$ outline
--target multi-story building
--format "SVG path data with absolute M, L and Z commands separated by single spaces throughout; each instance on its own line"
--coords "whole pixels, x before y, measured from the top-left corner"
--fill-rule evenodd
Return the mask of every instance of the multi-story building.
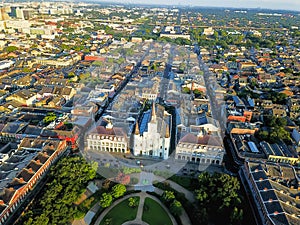
M 299 196 L 300 184 L 296 173 L 293 167 L 285 164 L 254 162 L 246 162 L 241 168 L 239 172 L 242 182 L 246 190 L 251 194 L 252 201 L 256 210 L 255 214 L 258 221 L 259 219 L 261 224 L 272 225 L 276 225 L 289 224 L 293 225 L 300 224 L 300 213 L 299 202 L 300 204 Z
M 188 161 L 198 163 L 202 165 L 213 164 L 221 165 L 225 151 L 220 137 L 212 134 L 208 131 L 201 127 L 199 130 L 198 134 L 192 132 L 188 132 L 182 135 L 182 137 L 179 141 L 176 147 L 175 159 Z
M 9 157 L 7 157 L 2 162 L 0 168 L 0 224 L 3 224 L 7 223 L 10 217 L 16 210 L 26 199 L 37 186 L 37 184 L 46 173 L 50 167 L 66 149 L 67 145 L 66 141 L 61 141 L 57 139 L 35 138 L 24 138 L 17 149 L 12 151 Z
M 87 139 L 87 146 L 89 150 L 93 150 L 105 152 L 118 153 L 126 153 L 129 151 L 128 144 L 128 139 L 127 135 L 125 131 L 122 127 L 114 127 L 111 122 L 107 122 L 106 126 L 98 126 L 92 131 L 88 134 Z

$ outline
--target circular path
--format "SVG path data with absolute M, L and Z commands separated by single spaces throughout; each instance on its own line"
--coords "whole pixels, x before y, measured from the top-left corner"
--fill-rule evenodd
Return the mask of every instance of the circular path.
M 95 224 L 100 224 L 100 223 L 109 211 L 115 206 L 121 202 L 131 197 L 138 196 L 140 197 L 140 200 L 137 213 L 136 219 L 131 221 L 128 221 L 122 224 L 123 225 L 150 225 L 142 220 L 143 209 L 144 203 L 146 197 L 150 198 L 154 200 L 161 205 L 161 206 L 167 213 L 173 224 L 173 225 L 177 225 L 177 222 L 166 207 L 166 206 L 161 203 L 159 199 L 155 197 L 144 192 L 140 192 L 142 193 L 137 193 L 128 195 L 121 199 L 119 199 L 116 201 L 109 207 L 103 211 L 96 221 Z

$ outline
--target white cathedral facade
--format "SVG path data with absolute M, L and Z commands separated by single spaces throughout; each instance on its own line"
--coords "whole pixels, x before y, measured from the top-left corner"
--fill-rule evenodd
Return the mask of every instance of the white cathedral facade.
M 135 130 L 133 136 L 133 154 L 137 156 L 138 155 L 157 157 L 164 159 L 167 159 L 169 155 L 170 141 L 170 127 L 171 115 L 167 113 L 164 109 L 164 107 L 160 106 L 159 113 L 156 114 L 155 103 L 152 104 L 152 109 L 144 113 L 140 121 L 140 124 L 137 120 L 135 127 Z

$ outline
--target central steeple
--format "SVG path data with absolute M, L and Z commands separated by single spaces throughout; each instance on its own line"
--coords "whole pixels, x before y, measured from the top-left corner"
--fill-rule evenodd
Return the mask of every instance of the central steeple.
M 151 120 L 151 122 L 156 122 L 156 114 L 155 107 L 155 103 L 153 100 L 152 105 Z
M 135 131 L 135 135 L 139 135 L 140 133 L 139 128 L 138 121 L 136 121 Z

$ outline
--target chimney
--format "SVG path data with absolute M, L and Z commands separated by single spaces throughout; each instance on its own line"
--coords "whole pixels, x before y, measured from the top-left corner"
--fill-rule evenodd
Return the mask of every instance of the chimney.
M 113 123 L 112 125 L 111 121 L 109 121 L 106 126 L 105 128 L 108 129 L 108 130 L 113 129 Z
M 201 127 L 197 136 L 199 138 L 203 137 L 204 135 L 203 128 Z

